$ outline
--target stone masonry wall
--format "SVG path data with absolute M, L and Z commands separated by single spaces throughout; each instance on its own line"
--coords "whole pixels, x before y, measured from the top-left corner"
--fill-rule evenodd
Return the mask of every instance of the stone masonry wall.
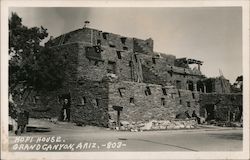
M 106 47 L 102 47 L 101 58 L 103 60 L 89 59 L 86 56 L 85 44 L 78 44 L 80 45 L 78 55 L 78 79 L 92 80 L 95 81 L 101 81 L 103 78 L 108 72 L 109 66 L 110 68 L 109 63 L 112 63 L 114 66 L 114 71 L 115 73 L 121 80 L 130 81 L 132 80 L 130 63 L 131 57 L 131 52 L 125 51 L 119 52 L 120 56 L 119 58 L 117 54 L 117 50 L 112 48 Z
M 115 70 L 115 74 L 117 74 L 120 80 L 129 81 L 136 81 L 136 75 L 135 71 L 131 69 L 131 57 L 135 54 L 132 52 L 137 51 L 141 53 L 135 53 L 140 60 L 141 58 L 141 62 L 142 74 L 143 82 L 148 83 L 164 85 L 170 84 L 178 86 L 177 88 L 182 89 L 187 89 L 187 82 L 191 80 L 194 84 L 193 89 L 194 91 L 195 85 L 199 80 L 203 78 L 200 72 L 195 71 L 187 68 L 186 69 L 179 67 L 174 66 L 175 60 L 175 56 L 162 54 L 163 53 L 153 52 L 153 39 L 143 40 L 135 38 L 124 37 L 116 34 L 104 32 L 93 29 L 87 28 L 83 28 L 66 34 L 59 37 L 53 40 L 54 44 L 60 43 L 60 39 L 63 44 L 78 42 L 80 44 L 79 57 L 78 78 L 82 79 L 95 80 L 99 81 L 106 75 L 108 67 L 110 67 L 109 63 L 113 63 Z M 102 60 L 98 61 L 89 59 L 86 58 L 86 46 L 91 47 L 96 46 L 101 46 L 102 53 L 100 53 Z
M 179 90 L 172 88 L 165 88 L 165 92 L 163 92 L 162 86 L 158 85 L 141 83 L 129 82 L 119 82 L 115 83 L 109 83 L 109 112 L 111 119 L 116 120 L 117 112 L 111 106 L 119 106 L 123 107 L 123 111 L 121 113 L 121 120 L 129 121 L 131 122 L 155 120 L 168 120 L 175 119 L 176 115 L 188 111 L 191 116 L 194 109 L 198 115 L 199 113 L 199 106 L 196 102 L 198 101 L 198 93 L 193 96 L 191 91 L 185 90 Z M 148 94 L 148 88 L 151 91 Z M 187 101 L 191 103 L 187 104 Z
M 184 68 L 174 66 L 170 64 L 168 60 L 165 56 L 163 57 L 153 58 L 156 56 L 142 54 L 138 54 L 138 58 L 139 56 L 141 60 L 142 59 L 143 78 L 145 83 L 150 83 L 155 84 L 166 85 L 169 83 L 173 85 L 177 86 L 178 89 L 187 89 L 187 82 L 189 81 L 193 82 L 193 90 L 197 90 L 195 86 L 199 80 L 203 79 L 204 77 L 201 73 L 201 72 L 195 70 Z
M 60 43 L 64 44 L 71 43 L 84 43 L 90 45 L 102 45 L 100 46 L 110 47 L 120 51 L 133 51 L 133 38 L 125 37 L 124 37 L 120 35 L 106 32 L 103 32 L 99 30 L 88 28 L 83 28 L 65 34 L 58 37 L 48 42 L 46 45 L 51 46 L 55 45 L 59 45 Z
M 150 38 L 146 40 L 143 40 L 135 38 L 133 40 L 133 47 L 134 45 L 133 51 L 136 52 L 142 53 L 145 54 L 152 54 L 153 50 L 153 40 Z
M 233 120 L 234 119 L 235 121 L 240 120 L 242 113 L 242 102 L 243 104 L 242 94 L 229 94 L 211 93 L 204 93 L 200 94 L 200 101 L 201 111 L 201 116 L 207 118 L 208 116 L 208 107 L 212 107 L 213 108 L 214 116 L 213 118 L 216 120 L 223 121 Z
M 228 93 L 232 92 L 230 90 L 230 82 L 224 78 L 216 78 L 214 84 L 215 82 L 214 86 L 215 84 L 215 92 L 218 93 Z
M 77 85 L 72 92 L 72 102 L 71 117 L 71 121 L 82 125 L 93 125 L 97 126 L 108 127 L 108 121 L 109 117 L 108 112 L 108 86 L 104 83 L 102 83 L 94 81 L 79 81 Z

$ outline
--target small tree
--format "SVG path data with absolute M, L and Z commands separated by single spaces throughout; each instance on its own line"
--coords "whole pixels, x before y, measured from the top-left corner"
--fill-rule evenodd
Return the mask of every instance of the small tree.
M 36 27 L 28 28 L 22 24 L 22 20 L 16 13 L 12 13 L 9 22 L 9 77 L 9 88 L 11 93 L 17 84 L 23 83 L 22 84 L 24 88 L 31 88 L 38 91 L 46 91 L 55 89 L 61 86 L 63 80 L 64 70 L 65 65 L 63 61 L 62 55 L 40 45 L 41 41 L 48 36 L 47 30 L 41 26 L 40 28 Z

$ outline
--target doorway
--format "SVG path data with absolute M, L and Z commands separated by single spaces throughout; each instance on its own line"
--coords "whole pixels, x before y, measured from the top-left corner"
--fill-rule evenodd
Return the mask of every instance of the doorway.
M 215 108 L 213 104 L 208 104 L 208 106 L 207 104 L 205 108 L 206 110 L 206 115 L 207 113 L 206 118 L 207 116 L 206 120 L 210 120 L 215 119 Z

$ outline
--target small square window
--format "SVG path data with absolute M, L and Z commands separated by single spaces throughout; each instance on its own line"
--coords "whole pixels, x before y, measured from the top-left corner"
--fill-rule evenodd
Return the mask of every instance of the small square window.
M 101 45 L 101 40 L 99 39 L 97 39 L 97 45 Z
M 166 88 L 162 88 L 163 94 L 166 95 L 167 95 Z
M 121 51 L 117 51 L 116 50 L 118 59 L 122 59 L 121 55 Z
M 116 46 L 112 44 L 110 44 L 108 45 L 112 48 L 115 48 Z
M 187 107 L 191 107 L 191 105 L 189 101 L 185 102 L 187 103 Z
M 116 63 L 111 61 L 108 61 L 107 72 L 110 73 L 115 74 L 116 72 Z
M 109 34 L 105 32 L 101 35 L 103 35 L 103 39 L 107 40 L 107 35 Z
M 153 58 L 152 59 L 153 64 L 156 64 L 156 60 L 157 59 Z
M 129 61 L 129 67 L 132 67 L 132 61 Z
M 195 95 L 196 94 L 192 93 L 192 98 L 195 99 Z
M 151 95 L 151 91 L 149 87 L 147 85 L 145 92 L 146 97 L 147 95 Z
M 123 50 L 128 50 L 128 47 L 123 47 Z
M 165 103 L 165 98 L 161 98 L 161 105 L 164 106 L 165 106 L 166 102 Z
M 134 104 L 134 98 L 131 97 L 130 99 L 130 103 Z
M 126 41 L 126 37 L 122 37 L 121 40 L 122 44 L 124 44 L 125 46 Z

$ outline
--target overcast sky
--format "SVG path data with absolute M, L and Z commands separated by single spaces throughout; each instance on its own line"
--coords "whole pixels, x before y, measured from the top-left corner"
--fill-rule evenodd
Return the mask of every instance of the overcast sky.
M 85 19 L 90 21 L 89 27 L 98 29 L 103 31 L 115 33 L 125 36 L 146 39 L 150 37 L 154 40 L 154 50 L 163 53 L 176 55 L 177 58 L 185 57 L 192 58 L 204 61 L 204 65 L 201 67 L 202 71 L 206 76 L 211 77 L 219 76 L 219 69 L 221 69 L 225 77 L 233 83 L 237 77 L 242 74 L 242 11 L 240 7 L 216 7 L 202 8 L 197 8 L 10 8 L 10 12 L 15 12 L 23 19 L 23 24 L 30 27 L 37 26 L 42 26 L 48 29 L 50 36 L 56 37 L 64 33 L 78 29 L 83 27 Z

